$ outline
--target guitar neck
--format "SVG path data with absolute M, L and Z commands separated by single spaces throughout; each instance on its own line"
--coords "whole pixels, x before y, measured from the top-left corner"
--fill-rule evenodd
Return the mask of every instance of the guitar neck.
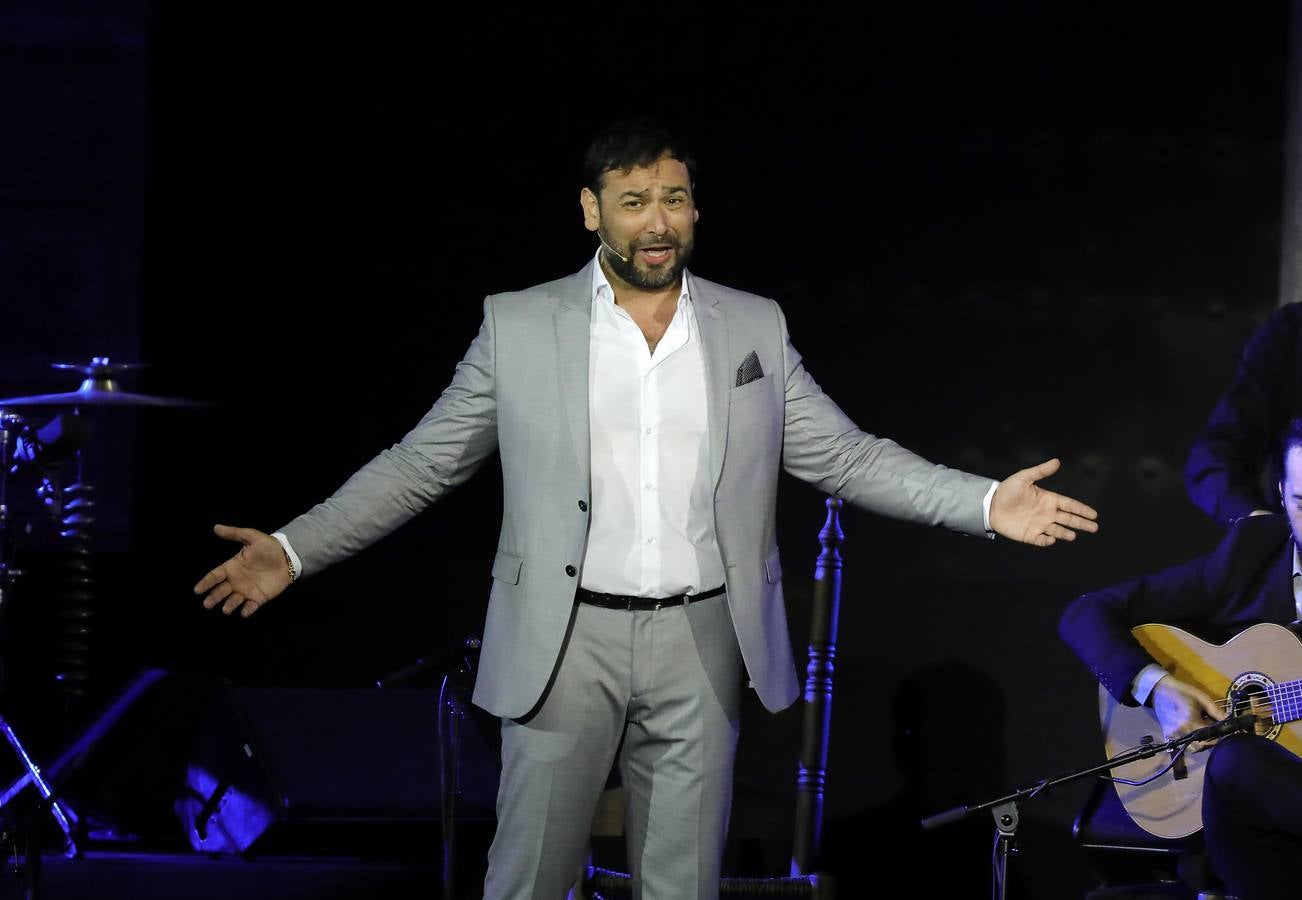
M 1272 708 L 1272 718 L 1276 724 L 1283 724 L 1302 719 L 1302 680 L 1294 680 L 1267 686 L 1266 692 L 1270 699 Z

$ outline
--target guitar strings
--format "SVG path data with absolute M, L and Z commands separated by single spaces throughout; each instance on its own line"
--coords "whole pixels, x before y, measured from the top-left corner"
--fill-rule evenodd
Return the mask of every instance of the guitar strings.
M 1267 730 L 1272 729 L 1278 724 L 1275 717 L 1275 703 L 1264 703 L 1254 706 L 1249 702 L 1245 711 L 1253 714 L 1256 721 L 1254 727 L 1264 726 Z M 1213 700 L 1213 705 L 1218 707 L 1227 714 L 1233 711 L 1231 707 L 1232 700 Z M 1287 718 L 1285 722 L 1292 720 Z
M 1286 722 L 1302 718 L 1302 681 L 1293 681 L 1281 684 L 1265 686 L 1263 703 L 1261 694 L 1257 695 L 1255 704 L 1252 697 L 1240 702 L 1250 712 L 1254 713 L 1258 724 L 1271 728 L 1277 725 L 1275 714 L 1277 708 L 1281 708 L 1286 714 L 1292 713 Z M 1134 787 L 1143 786 L 1160 778 L 1177 765 L 1192 745 L 1184 744 L 1160 770 L 1140 780 L 1136 780 L 1102 774 L 1098 776 L 1102 780 Z M 1235 702 L 1233 698 L 1213 699 L 1213 705 L 1225 712 L 1230 712 Z M 1130 752 L 1140 747 L 1136 746 L 1125 752 Z
M 1270 718 L 1272 725 L 1276 723 L 1275 716 L 1277 712 L 1283 713 L 1286 717 L 1278 722 L 1282 724 L 1302 718 L 1302 694 L 1286 696 L 1268 696 L 1266 700 L 1255 703 L 1251 701 L 1244 703 L 1245 711 L 1258 714 L 1258 718 Z M 1213 705 L 1226 712 L 1231 711 L 1233 701 L 1227 698 L 1213 700 Z
M 1292 715 L 1288 721 L 1302 717 L 1302 691 L 1294 681 L 1286 684 L 1267 688 L 1264 694 L 1256 695 L 1260 698 L 1264 696 L 1265 700 L 1258 699 L 1255 708 L 1266 710 L 1272 716 L 1277 709 Z M 1213 699 L 1213 704 L 1228 712 L 1233 702 L 1232 698 Z M 1248 698 L 1245 703 L 1250 710 L 1254 709 L 1253 698 Z

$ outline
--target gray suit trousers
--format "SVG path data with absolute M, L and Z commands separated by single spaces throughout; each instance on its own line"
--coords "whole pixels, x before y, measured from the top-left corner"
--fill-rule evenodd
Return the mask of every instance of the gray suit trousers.
M 625 831 L 636 900 L 714 900 L 718 894 L 721 858 L 731 804 L 733 763 L 740 721 L 741 656 L 725 595 L 646 613 L 579 605 L 552 685 L 535 714 L 523 720 L 503 719 L 503 773 L 497 802 L 498 828 L 490 851 L 485 896 L 491 900 L 562 900 L 581 868 L 596 806 L 622 738 L 619 763 L 626 795 Z

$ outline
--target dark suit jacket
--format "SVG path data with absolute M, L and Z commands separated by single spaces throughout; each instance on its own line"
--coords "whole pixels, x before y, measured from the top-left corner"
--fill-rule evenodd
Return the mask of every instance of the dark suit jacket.
M 1302 304 L 1289 303 L 1272 314 L 1241 351 L 1237 373 L 1193 445 L 1185 469 L 1186 485 L 1191 499 L 1210 516 L 1226 525 L 1256 509 L 1280 509 L 1275 485 L 1279 478 L 1277 442 L 1288 422 L 1302 414 Z
M 1060 620 L 1059 633 L 1117 701 L 1134 706 L 1129 688 L 1136 674 L 1153 660 L 1129 632 L 1140 624 L 1159 623 L 1177 626 L 1215 644 L 1222 643 L 1247 627 L 1263 622 L 1288 624 L 1296 618 L 1292 581 L 1293 543 L 1287 518 L 1279 514 L 1240 519 L 1212 553 L 1169 569 L 1083 595 L 1071 603 Z

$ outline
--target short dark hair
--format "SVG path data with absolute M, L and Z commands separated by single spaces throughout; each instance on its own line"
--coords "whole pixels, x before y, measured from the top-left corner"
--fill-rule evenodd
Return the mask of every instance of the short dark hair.
M 1302 418 L 1294 418 L 1288 424 L 1281 435 L 1278 447 L 1280 470 L 1283 474 L 1286 459 L 1290 450 L 1296 447 L 1302 448 Z
M 637 167 L 649 166 L 662 157 L 667 156 L 683 163 L 688 171 L 690 186 L 694 187 L 696 175 L 696 159 L 685 139 L 660 120 L 647 115 L 618 120 L 597 135 L 590 143 L 584 157 L 582 173 L 583 184 L 596 194 L 600 194 L 604 173 L 612 171 L 628 172 Z

